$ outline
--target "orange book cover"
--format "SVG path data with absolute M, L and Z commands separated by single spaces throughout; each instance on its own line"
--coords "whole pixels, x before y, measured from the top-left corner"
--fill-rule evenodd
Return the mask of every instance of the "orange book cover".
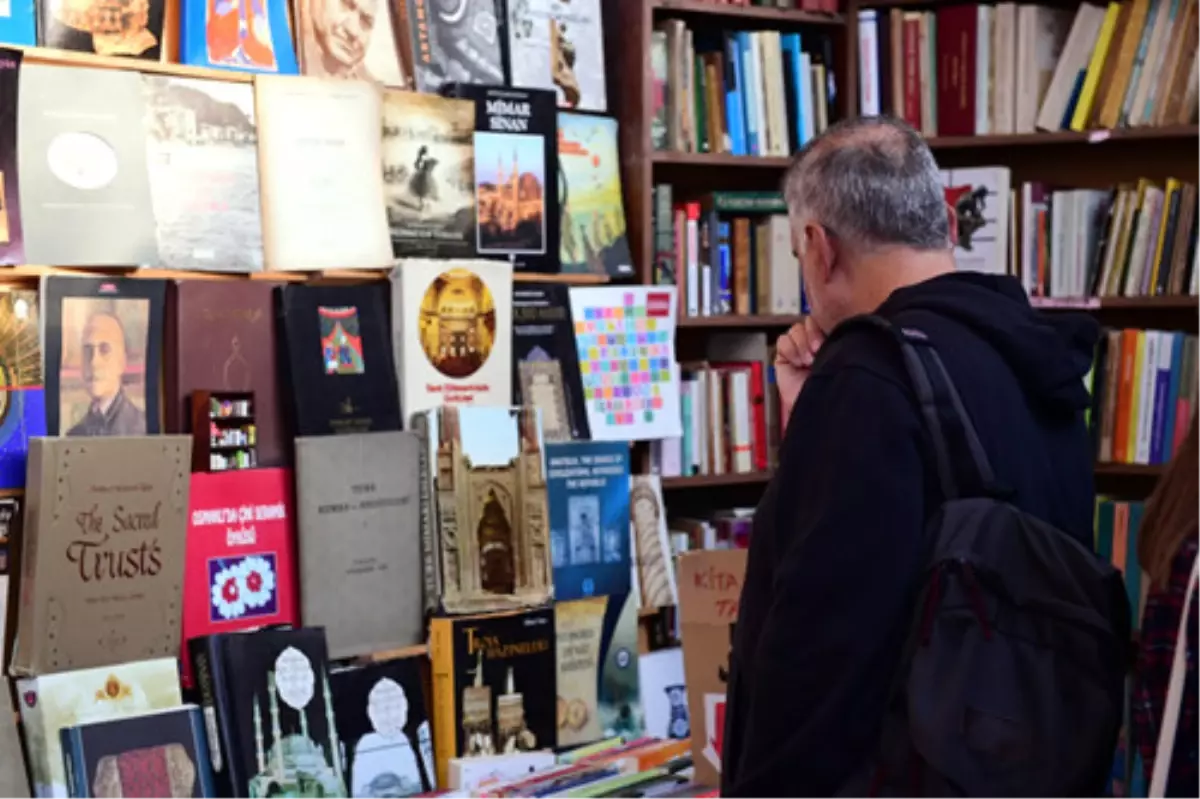
M 1132 393 L 1134 384 L 1134 376 L 1138 337 L 1137 330 L 1121 330 L 1121 354 L 1118 380 L 1119 384 L 1115 414 L 1115 428 L 1113 444 L 1113 462 L 1121 463 L 1129 462 L 1133 454 L 1129 450 L 1129 437 L 1131 426 Z

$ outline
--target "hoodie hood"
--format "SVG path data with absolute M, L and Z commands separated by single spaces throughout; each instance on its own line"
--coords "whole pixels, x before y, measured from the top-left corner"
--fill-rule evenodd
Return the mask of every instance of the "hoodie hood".
M 1099 324 L 1088 315 L 1080 313 L 1044 314 L 1033 308 L 1018 281 L 1013 277 L 964 272 L 955 272 L 896 290 L 878 310 L 878 314 L 891 318 L 909 311 L 931 312 L 959 323 L 990 344 L 1009 365 L 1028 397 L 1050 411 L 1058 413 L 1077 411 L 1089 407 L 1091 400 L 1083 380 L 1092 366 L 1099 333 Z

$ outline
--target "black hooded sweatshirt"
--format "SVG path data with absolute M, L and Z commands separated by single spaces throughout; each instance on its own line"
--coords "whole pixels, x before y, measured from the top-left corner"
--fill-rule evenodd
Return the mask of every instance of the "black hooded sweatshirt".
M 882 332 L 861 327 L 831 340 L 820 352 L 792 412 L 781 447 L 779 467 L 756 512 L 731 656 L 723 751 L 722 796 L 831 796 L 872 756 L 918 585 L 925 522 L 942 502 L 921 421 L 897 345 Z M 1093 452 L 1083 417 L 1090 398 L 1084 383 L 1099 332 L 1095 321 L 1086 316 L 1050 317 L 1033 310 L 1014 278 L 955 272 L 895 291 L 876 312 L 894 324 L 921 330 L 932 340 L 958 390 L 1001 485 L 1013 491 L 1012 504 L 1092 546 Z

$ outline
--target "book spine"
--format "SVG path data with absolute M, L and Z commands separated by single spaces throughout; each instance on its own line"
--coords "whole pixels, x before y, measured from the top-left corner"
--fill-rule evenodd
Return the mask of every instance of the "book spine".
M 1183 333 L 1173 333 L 1171 345 L 1171 360 L 1169 368 L 1169 380 L 1166 396 L 1166 402 L 1163 441 L 1162 462 L 1169 462 L 1175 454 L 1176 424 L 1186 425 L 1189 420 L 1178 417 L 1179 401 L 1184 353 L 1185 337 Z
M 957 6 L 939 10 L 937 17 L 937 103 L 938 109 L 937 128 L 939 136 L 969 136 L 975 133 L 976 60 L 977 9 L 973 6 Z
M 433 466 L 429 461 L 429 422 L 426 413 L 414 414 L 411 423 L 412 428 L 419 440 L 418 497 L 421 526 L 422 571 L 425 612 L 437 612 L 440 606 L 441 589 L 439 549 L 437 543 L 437 519 L 436 498 L 431 484 L 433 480 Z
M 83 746 L 82 734 L 77 727 L 59 729 L 60 740 L 64 765 L 65 782 L 69 797 L 88 797 L 92 796 L 88 786 L 86 763 Z
M 203 711 L 198 708 L 192 708 L 188 714 L 198 763 L 196 771 L 200 787 L 199 795 L 207 797 L 219 796 L 212 771 L 206 766 L 210 761 Z
M 453 632 L 453 619 L 438 619 L 431 620 L 429 650 L 431 659 L 432 705 L 435 756 L 438 785 L 449 785 L 449 761 L 457 756 L 457 737 L 460 721 L 457 717 L 456 689 L 454 671 Z
M 858 21 L 860 82 L 859 110 L 861 116 L 876 116 L 880 114 L 880 101 L 879 92 L 880 78 L 878 62 L 879 49 L 878 44 L 877 15 L 876 10 L 861 10 Z
M 1170 333 L 1159 333 L 1158 351 L 1153 394 L 1153 409 L 1151 425 L 1151 437 L 1149 463 L 1159 464 L 1164 462 L 1163 455 L 1167 416 L 1167 406 L 1170 393 L 1172 349 L 1174 338 Z
M 719 273 L 719 313 L 724 314 L 733 313 L 733 283 L 730 232 L 730 223 L 719 221 L 717 226 L 718 232 L 717 236 Z
M 920 79 L 920 14 L 906 13 L 903 19 L 903 44 L 902 48 L 903 64 L 902 76 L 903 86 L 903 120 L 919 132 L 922 128 L 921 92 Z
M 1145 465 L 1150 463 L 1150 444 L 1154 405 L 1154 392 L 1157 375 L 1158 332 L 1154 331 L 1141 331 L 1139 335 L 1138 379 L 1140 384 L 1135 387 L 1136 396 L 1135 411 L 1136 426 L 1134 456 L 1134 463 Z
M 742 108 L 742 96 L 740 74 L 740 59 L 736 39 L 727 33 L 724 38 L 725 55 L 724 60 L 724 76 L 726 119 L 733 155 L 746 155 L 745 130 Z
M 654 195 L 655 261 L 657 265 L 657 271 L 654 279 L 657 285 L 675 285 L 676 277 L 673 229 L 673 213 L 672 209 L 673 191 L 670 183 L 662 183 L 655 186 Z
M 188 642 L 195 682 L 200 695 L 208 748 L 209 762 L 217 796 L 239 797 L 244 793 L 237 791 L 233 773 L 233 764 L 239 751 L 235 745 L 233 726 L 227 717 L 228 711 L 224 698 L 225 677 L 221 654 L 222 650 L 216 635 L 192 640 Z

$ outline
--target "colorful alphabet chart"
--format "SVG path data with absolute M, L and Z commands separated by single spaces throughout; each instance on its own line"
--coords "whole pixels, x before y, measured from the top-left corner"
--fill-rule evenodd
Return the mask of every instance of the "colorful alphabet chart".
M 682 435 L 677 365 L 675 359 L 674 341 L 677 298 L 674 287 L 631 286 L 571 287 L 570 297 L 585 405 L 593 440 L 651 440 Z

